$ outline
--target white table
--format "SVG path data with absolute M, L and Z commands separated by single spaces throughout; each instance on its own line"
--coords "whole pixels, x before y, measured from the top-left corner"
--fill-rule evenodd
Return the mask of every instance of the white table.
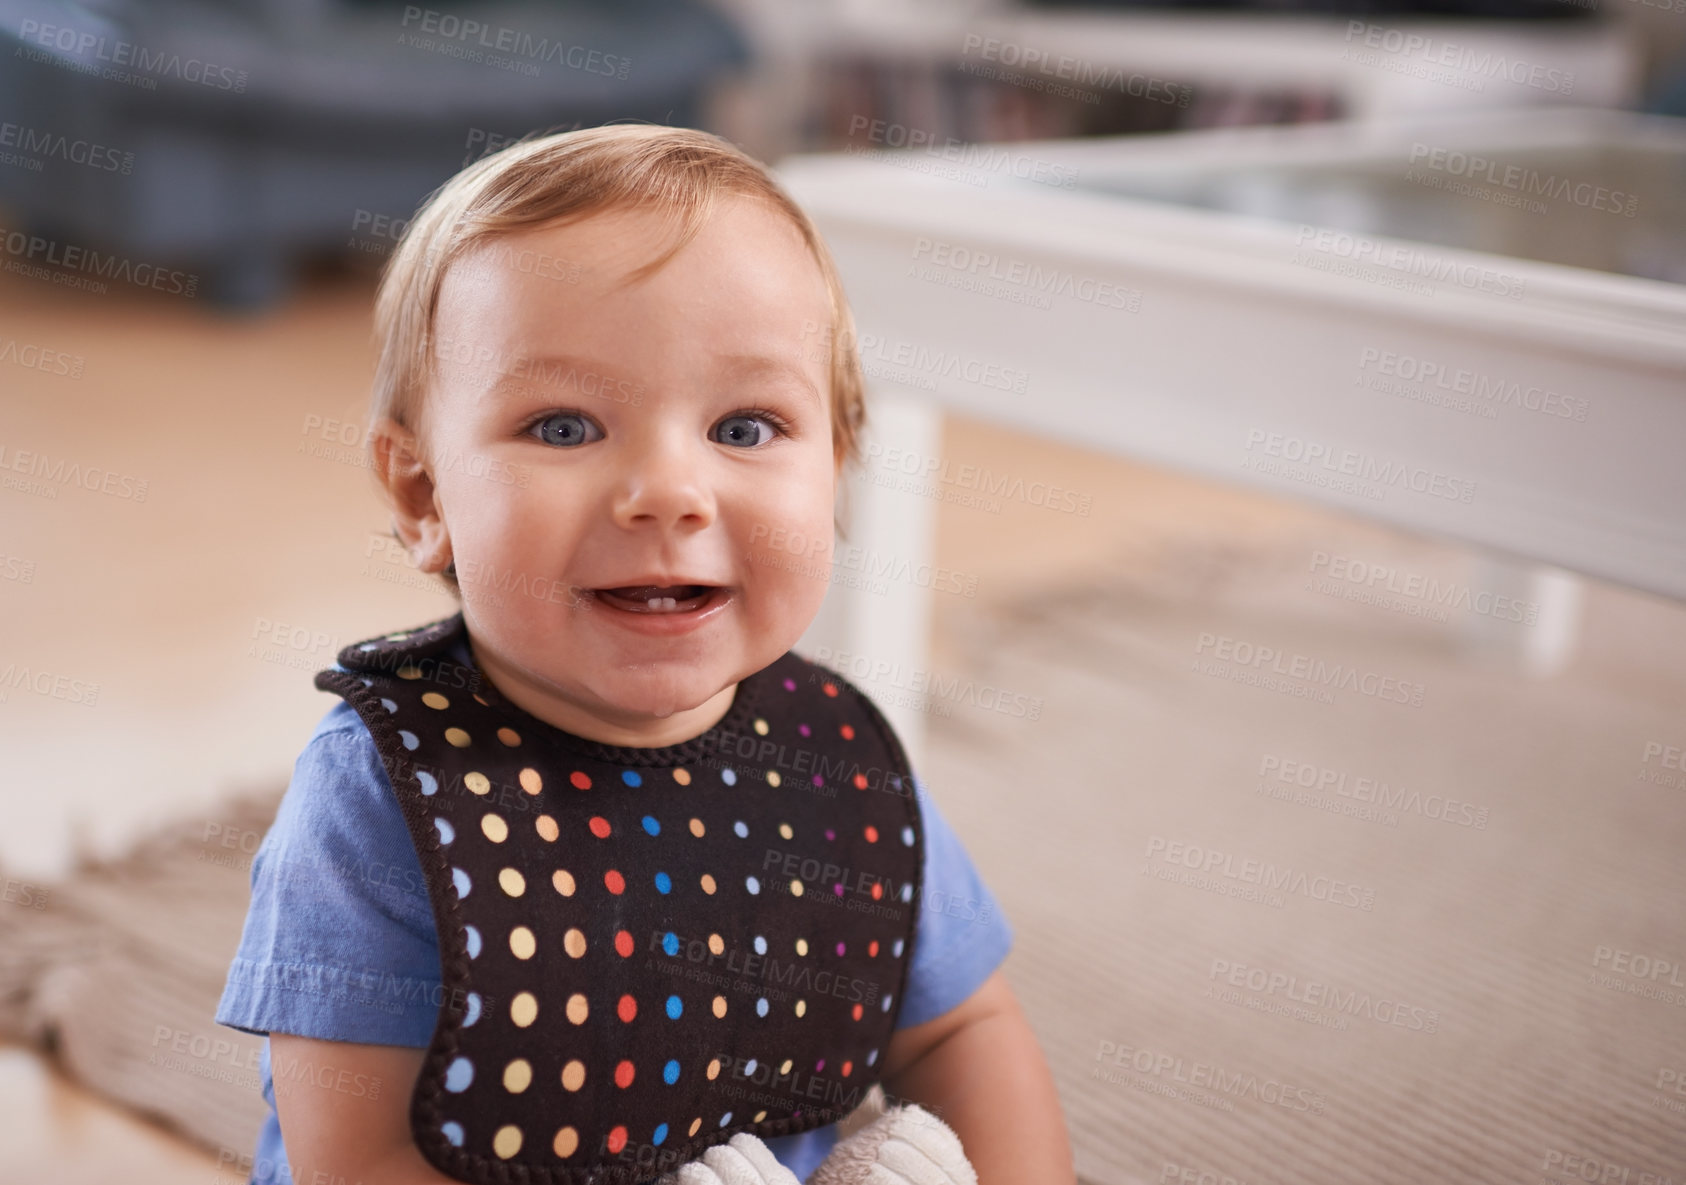
M 785 159 L 780 177 L 820 226 L 837 258 L 860 331 L 880 444 L 933 458 L 945 409 L 1251 488 L 1308 499 L 1512 558 L 1515 583 L 1545 598 L 1541 626 L 1529 634 L 1534 668 L 1549 669 L 1572 643 L 1577 572 L 1680 599 L 1686 591 L 1686 258 L 1686 123 L 1603 111 L 1539 110 L 1383 124 L 1306 126 Z M 875 592 L 837 584 L 803 646 L 919 664 L 926 653 L 932 594 L 917 578 Z M 867 474 L 849 484 L 853 544 L 921 564 L 930 554 L 936 502 L 876 485 Z M 919 713 L 889 702 L 885 710 L 917 750 L 923 733 Z M 1471 249 L 1492 243 L 1589 267 Z M 1051 276 L 1055 294 L 1038 309 L 1038 282 Z M 1471 153 L 1493 163 L 1472 179 Z M 1465 397 L 1464 408 L 1426 400 L 1447 395 Z

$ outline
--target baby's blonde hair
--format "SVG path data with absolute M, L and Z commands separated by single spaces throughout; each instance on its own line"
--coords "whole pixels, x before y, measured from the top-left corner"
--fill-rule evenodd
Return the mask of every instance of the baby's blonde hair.
M 816 335 L 815 345 L 828 351 L 833 449 L 836 468 L 858 459 L 859 437 L 865 422 L 864 385 L 852 317 L 832 256 L 812 222 L 765 166 L 722 138 L 700 130 L 636 123 L 621 123 L 549 134 L 533 133 L 463 169 L 429 195 L 404 232 L 381 277 L 375 305 L 375 333 L 380 349 L 365 437 L 373 443 L 372 427 L 387 417 L 417 433 L 424 392 L 435 373 L 433 327 L 446 269 L 476 246 L 500 235 L 543 225 L 562 225 L 613 209 L 652 210 L 666 214 L 679 231 L 670 248 L 632 274 L 634 281 L 655 272 L 696 236 L 722 195 L 761 198 L 788 217 L 803 237 L 822 274 L 830 296 L 830 325 Z M 454 570 L 443 574 L 454 592 L 457 588 Z

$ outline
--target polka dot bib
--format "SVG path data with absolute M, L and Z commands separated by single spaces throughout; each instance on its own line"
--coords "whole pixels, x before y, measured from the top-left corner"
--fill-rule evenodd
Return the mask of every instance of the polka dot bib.
M 347 646 L 314 685 L 347 698 L 371 733 L 398 797 L 425 876 L 439 937 L 443 991 L 439 1020 L 410 1104 L 411 1133 L 424 1157 L 443 1173 L 462 1181 L 634 1185 L 684 1164 L 741 1131 L 769 1139 L 841 1120 L 878 1078 L 904 990 L 919 901 L 923 840 L 911 772 L 899 742 L 873 703 L 840 676 L 791 652 L 740 683 L 730 712 L 711 730 L 684 744 L 659 748 L 614 747 L 574 736 L 526 713 L 451 651 L 465 636 L 461 612 L 430 625 Z

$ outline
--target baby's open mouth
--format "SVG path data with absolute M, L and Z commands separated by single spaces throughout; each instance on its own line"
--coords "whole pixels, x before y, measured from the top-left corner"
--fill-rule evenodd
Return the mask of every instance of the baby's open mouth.
M 666 586 L 629 586 L 593 590 L 593 595 L 610 607 L 636 613 L 680 613 L 696 611 L 712 603 L 717 593 L 722 591 L 719 586 L 689 584 Z

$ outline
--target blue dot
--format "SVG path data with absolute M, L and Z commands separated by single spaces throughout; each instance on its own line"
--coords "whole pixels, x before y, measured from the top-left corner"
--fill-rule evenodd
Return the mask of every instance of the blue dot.
M 420 784 L 421 791 L 424 796 L 431 796 L 437 792 L 437 781 L 431 774 L 424 771 L 418 771 L 415 776 Z
M 900 895 L 902 902 L 909 902 L 911 899 L 912 889 L 911 882 L 905 882 Z
M 467 1089 L 473 1080 L 474 1070 L 471 1061 L 465 1057 L 458 1057 L 449 1064 L 445 1078 L 445 1090 L 455 1093 L 459 1093 Z
M 722 1117 L 720 1121 L 720 1126 L 725 1127 L 729 1122 L 732 1115 L 732 1111 L 727 1111 Z
M 676 934 L 670 931 L 663 937 L 662 946 L 665 953 L 670 956 L 678 955 L 679 947 L 679 941 Z
M 452 1120 L 441 1125 L 441 1132 L 454 1147 L 462 1147 L 464 1139 L 464 1131 L 460 1124 Z
M 628 769 L 624 771 L 621 776 L 624 783 L 631 787 L 637 787 L 641 785 L 641 777 L 636 771 Z
M 660 832 L 660 824 L 653 816 L 647 815 L 642 818 L 642 826 L 647 833 L 652 836 L 657 836 Z
M 391 714 L 397 712 L 398 706 L 394 701 L 383 696 L 380 701 L 383 707 Z
M 668 1132 L 668 1124 L 662 1123 L 656 1128 L 651 1140 L 652 1144 L 658 1146 L 662 1144 Z
M 672 1085 L 677 1081 L 680 1073 L 680 1067 L 679 1062 L 675 1059 L 671 1059 L 664 1065 L 663 1077 L 666 1084 Z
M 724 768 L 721 773 L 721 777 L 724 783 L 728 785 L 735 785 L 737 778 L 735 771 L 730 768 Z
M 450 844 L 454 839 L 455 832 L 451 824 L 445 818 L 435 818 L 434 822 L 439 833 L 442 844 Z
M 746 878 L 746 887 L 751 894 L 759 894 L 759 884 L 758 879 L 752 875 Z
M 765 955 L 767 951 L 767 944 L 764 936 L 756 935 L 754 939 L 754 949 L 758 955 Z
M 406 749 L 414 751 L 418 746 L 419 741 L 415 734 L 406 730 L 400 730 L 399 734 L 401 741 Z
M 875 1064 L 877 1053 L 877 1049 L 875 1048 L 869 1052 L 866 1062 L 869 1066 Z
M 756 1009 L 758 1015 L 763 1017 L 767 1015 L 769 1007 L 768 1002 L 765 997 L 760 997 L 757 1002 Z
M 469 925 L 465 927 L 467 951 L 471 959 L 477 958 L 482 946 L 481 935 L 476 927 Z
M 666 1013 L 670 1019 L 679 1019 L 682 1013 L 682 1003 L 680 999 L 677 995 L 670 995 L 666 1002 Z
M 902 828 L 901 835 L 904 845 L 908 846 L 912 846 L 914 842 L 914 831 L 910 825 L 907 825 Z
M 459 898 L 465 898 L 471 893 L 471 881 L 467 873 L 460 868 L 452 868 L 452 877 L 454 886 Z
M 893 946 L 893 955 L 899 958 L 902 954 L 904 947 L 904 940 L 898 937 Z
M 666 872 L 657 872 L 654 879 L 657 890 L 665 895 L 671 891 L 671 880 L 669 876 Z
M 889 1010 L 893 996 L 894 995 L 886 993 L 882 998 L 881 1005 L 882 1010 L 886 1012 Z
M 752 1075 L 758 1063 L 756 1059 L 750 1058 L 745 1065 L 743 1072 L 746 1075 Z
M 734 831 L 740 837 L 747 838 L 748 834 L 748 829 L 745 823 L 740 820 L 734 823 Z
M 463 1023 L 464 1027 L 472 1027 L 481 1016 L 482 1002 L 480 994 L 471 992 L 467 996 L 465 1017 Z

